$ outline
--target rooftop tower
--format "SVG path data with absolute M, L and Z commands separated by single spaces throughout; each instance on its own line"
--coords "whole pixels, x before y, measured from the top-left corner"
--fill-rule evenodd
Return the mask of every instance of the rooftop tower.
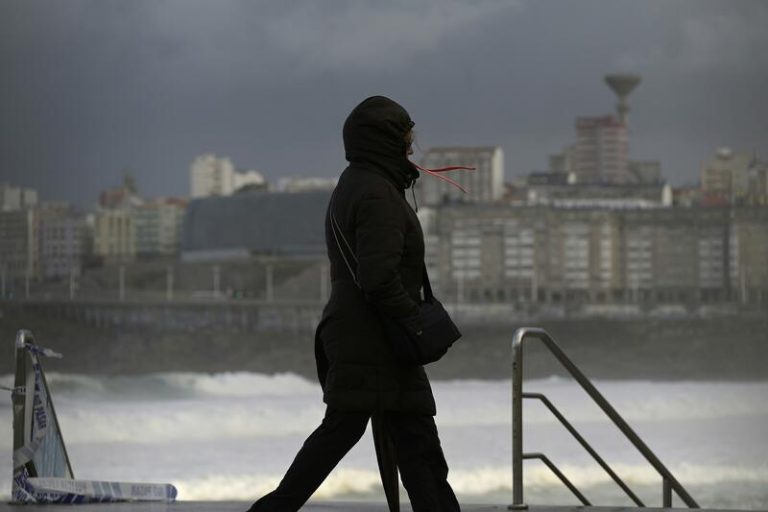
M 606 75 L 604 79 L 606 83 L 618 97 L 619 101 L 617 107 L 618 118 L 621 124 L 627 125 L 627 115 L 630 109 L 627 100 L 628 96 L 641 81 L 641 76 L 634 74 L 625 74 L 614 74 Z

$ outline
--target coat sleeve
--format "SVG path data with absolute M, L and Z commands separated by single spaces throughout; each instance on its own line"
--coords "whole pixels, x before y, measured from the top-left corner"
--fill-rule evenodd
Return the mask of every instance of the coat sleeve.
M 419 305 L 409 296 L 402 283 L 398 268 L 403 254 L 405 238 L 406 220 L 402 205 L 386 194 L 376 194 L 361 199 L 357 210 L 355 227 L 356 239 L 356 252 L 358 259 L 358 277 L 360 285 L 367 298 L 382 314 L 394 318 L 400 318 L 416 315 L 419 311 Z

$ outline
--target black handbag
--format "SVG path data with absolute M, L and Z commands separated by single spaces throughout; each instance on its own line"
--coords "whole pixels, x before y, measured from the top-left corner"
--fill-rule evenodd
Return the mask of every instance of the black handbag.
M 424 299 L 419 305 L 419 313 L 411 317 L 399 318 L 391 318 L 376 311 L 395 356 L 402 363 L 409 366 L 425 365 L 439 360 L 456 341 L 461 337 L 461 333 L 440 301 L 436 299 L 433 293 L 425 264 L 423 265 L 423 276 Z M 356 275 L 357 258 L 345 237 L 335 217 L 332 196 L 330 212 L 332 232 L 343 259 L 357 287 L 362 290 Z M 349 259 L 345 253 L 351 254 Z M 346 250 L 342 245 L 343 240 Z

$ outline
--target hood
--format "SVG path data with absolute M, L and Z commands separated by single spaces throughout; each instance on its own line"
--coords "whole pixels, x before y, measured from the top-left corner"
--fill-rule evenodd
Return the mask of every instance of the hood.
M 401 188 L 409 187 L 420 175 L 408 159 L 405 135 L 414 125 L 407 111 L 396 102 L 383 96 L 374 96 L 368 98 L 356 106 L 344 122 L 343 135 L 346 158 L 350 163 L 367 163 L 385 171 L 396 183 Z

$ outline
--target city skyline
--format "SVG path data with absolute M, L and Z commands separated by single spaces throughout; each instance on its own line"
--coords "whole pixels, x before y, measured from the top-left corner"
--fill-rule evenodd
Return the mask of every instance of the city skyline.
M 418 161 L 429 147 L 451 145 L 499 145 L 505 153 L 507 181 L 547 167 L 547 157 L 573 143 L 576 117 L 615 114 L 616 97 L 601 80 L 606 73 L 624 71 L 642 74 L 643 82 L 630 98 L 630 157 L 661 161 L 662 175 L 674 185 L 698 182 L 701 167 L 721 145 L 766 156 L 768 102 L 761 101 L 768 86 L 768 36 L 762 28 L 768 23 L 768 6 L 761 2 L 613 2 L 551 3 L 484 1 L 471 3 L 424 0 L 411 4 L 329 2 L 321 9 L 311 4 L 258 3 L 92 2 L 77 0 L 53 11 L 43 2 L 4 2 L 0 8 L 0 61 L 6 71 L 0 89 L 0 181 L 37 189 L 43 199 L 66 199 L 84 207 L 95 203 L 99 191 L 119 183 L 126 169 L 132 172 L 143 195 L 187 196 L 189 166 L 196 156 L 209 152 L 230 157 L 239 167 L 261 171 L 270 183 L 286 176 L 336 176 L 345 167 L 340 132 L 344 117 L 364 96 L 386 93 L 408 108 L 417 124 Z

